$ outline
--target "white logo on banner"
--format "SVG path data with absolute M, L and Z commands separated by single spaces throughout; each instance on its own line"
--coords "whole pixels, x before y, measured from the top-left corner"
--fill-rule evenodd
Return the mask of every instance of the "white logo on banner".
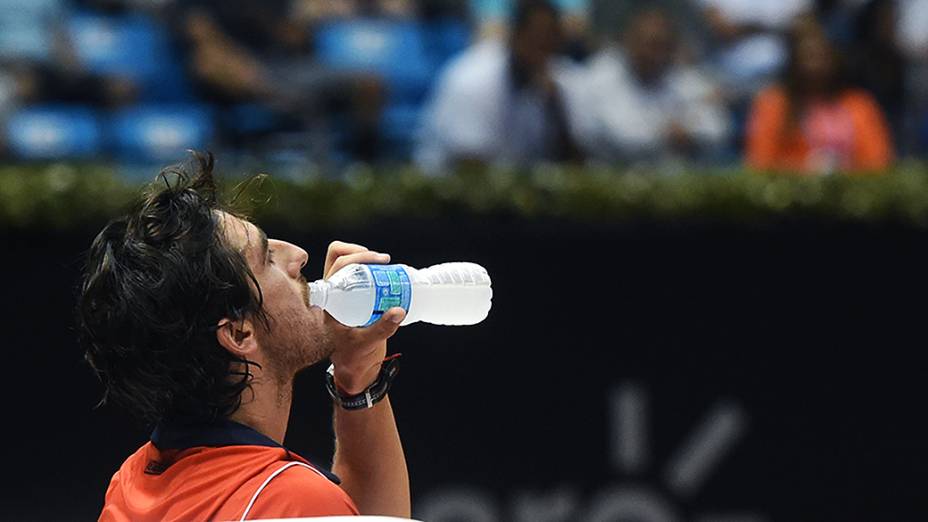
M 581 497 L 578 486 L 563 485 L 547 491 L 517 490 L 511 493 L 508 511 L 496 497 L 476 487 L 463 486 L 438 489 L 427 495 L 417 505 L 416 516 L 427 522 L 676 522 L 684 520 L 673 500 L 660 492 L 665 489 L 682 500 L 692 499 L 748 428 L 746 416 L 739 406 L 731 402 L 720 402 L 713 407 L 682 445 L 673 454 L 663 469 L 664 488 L 651 487 L 645 483 L 627 482 L 603 487 L 588 498 Z M 648 440 L 648 403 L 646 394 L 637 385 L 628 384 L 611 390 L 609 397 L 609 421 L 610 461 L 615 471 L 623 476 L 632 477 L 648 469 L 651 464 Z M 721 512 L 696 515 L 696 522 L 763 522 L 765 517 L 752 513 Z

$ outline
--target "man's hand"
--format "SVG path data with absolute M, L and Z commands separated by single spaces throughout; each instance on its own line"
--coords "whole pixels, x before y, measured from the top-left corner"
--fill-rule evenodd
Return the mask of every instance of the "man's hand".
M 369 327 L 363 328 L 352 328 L 342 325 L 326 313 L 325 318 L 326 324 L 333 336 L 335 351 L 330 358 L 335 367 L 335 382 L 340 389 L 349 394 L 358 394 L 374 382 L 380 370 L 382 362 L 386 354 L 386 340 L 394 334 L 405 317 L 405 311 L 401 308 L 392 308 L 385 312 L 379 321 Z M 346 265 L 354 263 L 365 264 L 384 264 L 390 261 L 390 255 L 371 251 L 359 245 L 335 241 L 329 245 L 324 268 L 324 278 L 328 278 Z

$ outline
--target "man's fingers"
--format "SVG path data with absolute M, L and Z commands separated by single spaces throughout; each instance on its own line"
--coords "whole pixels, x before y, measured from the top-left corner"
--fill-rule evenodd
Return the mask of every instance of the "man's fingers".
M 361 245 L 343 242 L 337 240 L 330 243 L 327 250 L 326 259 L 324 265 L 324 274 L 328 274 L 335 261 L 341 256 L 367 251 L 368 249 Z
M 380 264 L 387 263 L 391 260 L 389 254 L 385 254 L 369 251 L 364 251 L 341 256 L 337 258 L 331 266 L 325 273 L 324 277 L 328 277 L 349 264 L 355 263 L 366 264 Z

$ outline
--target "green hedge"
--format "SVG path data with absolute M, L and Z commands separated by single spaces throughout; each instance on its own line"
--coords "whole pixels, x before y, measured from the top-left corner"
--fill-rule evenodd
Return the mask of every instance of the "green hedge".
M 339 181 L 315 175 L 298 180 L 267 178 L 264 182 L 251 184 L 245 200 L 257 203 L 252 210 L 258 220 L 296 226 L 336 223 L 359 224 L 381 217 L 409 217 L 428 218 L 444 215 L 473 215 L 502 214 L 515 216 L 561 218 L 584 221 L 697 218 L 735 222 L 775 219 L 796 216 L 858 221 L 896 221 L 928 227 L 928 171 L 923 164 L 909 164 L 888 175 L 863 177 L 833 176 L 811 178 L 752 174 L 736 171 L 706 171 L 670 176 L 592 169 L 541 168 L 527 173 L 500 171 L 466 172 L 444 178 L 426 178 L 407 168 L 387 172 L 356 168 Z M 40 166 L 0 166 L 0 225 L 8 228 L 41 227 L 67 228 L 98 223 L 119 213 L 138 192 L 141 184 L 128 181 L 111 168 L 99 165 L 56 164 Z

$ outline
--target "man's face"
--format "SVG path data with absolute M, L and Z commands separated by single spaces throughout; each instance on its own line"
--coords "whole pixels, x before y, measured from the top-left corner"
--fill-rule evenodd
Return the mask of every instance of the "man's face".
M 524 27 L 519 30 L 513 37 L 512 44 L 514 54 L 524 68 L 534 73 L 544 70 L 550 57 L 556 53 L 562 44 L 561 31 L 557 17 L 545 11 L 537 11 L 529 16 Z
M 811 89 L 819 89 L 827 85 L 835 75 L 836 57 L 825 35 L 815 32 L 808 32 L 797 36 L 797 65 L 801 80 Z
M 672 63 L 676 47 L 676 40 L 670 20 L 662 13 L 657 11 L 640 14 L 632 23 L 625 39 L 625 45 L 630 64 L 639 78 L 646 83 L 651 83 L 660 79 Z
M 222 213 L 223 230 L 231 246 L 242 253 L 259 284 L 263 295 L 263 308 L 269 320 L 266 329 L 258 320 L 256 337 L 264 359 L 278 377 L 286 380 L 298 371 L 330 356 L 334 348 L 325 328 L 323 310 L 309 307 L 307 282 L 300 271 L 309 259 L 306 251 L 292 244 L 280 240 L 268 239 L 264 232 L 253 224 L 226 213 Z

